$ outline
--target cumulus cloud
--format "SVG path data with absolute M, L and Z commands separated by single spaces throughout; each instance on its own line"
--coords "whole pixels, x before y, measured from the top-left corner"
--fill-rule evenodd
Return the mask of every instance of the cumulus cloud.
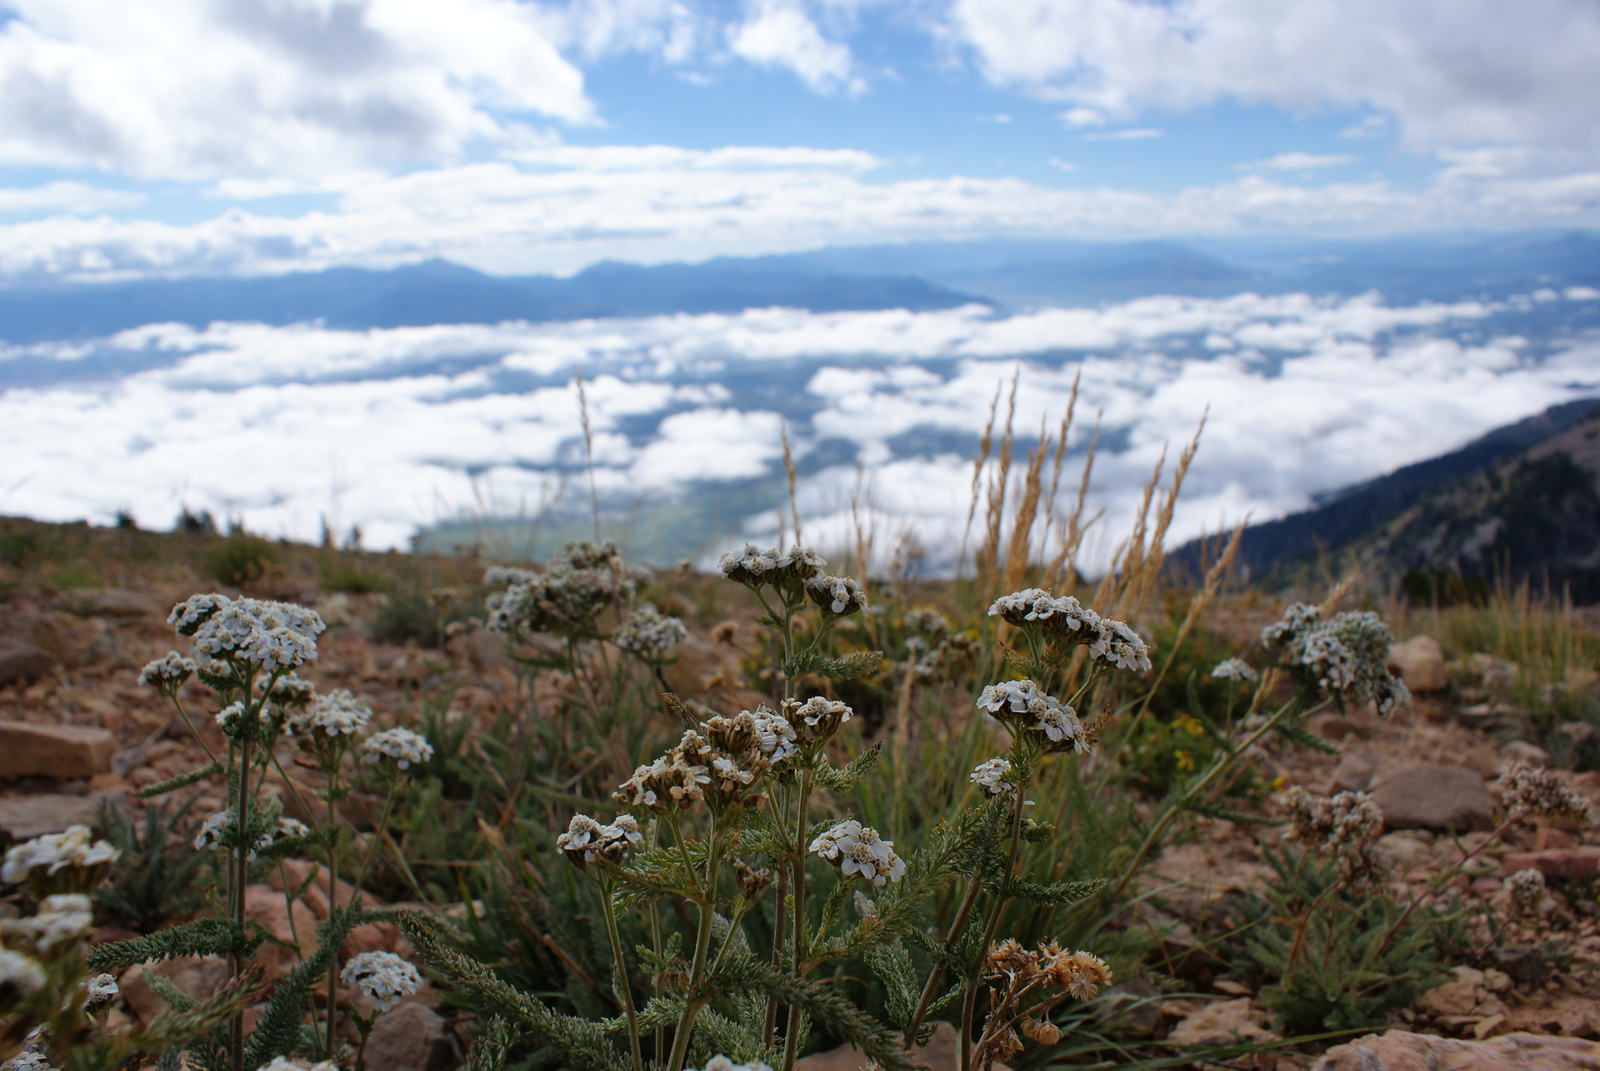
M 1179 537 L 1217 529 L 1251 511 L 1259 519 L 1305 506 L 1313 495 L 1449 449 L 1487 429 L 1599 388 L 1600 346 L 1570 342 L 1545 359 L 1495 326 L 1503 308 L 1478 302 L 1392 306 L 1371 295 L 1342 301 L 1244 294 L 1222 299 L 1150 298 L 1094 310 L 1051 309 L 1000 318 L 976 309 L 815 314 L 793 310 L 563 323 L 341 331 L 315 327 L 153 325 L 104 340 L 0 351 L 0 383 L 7 360 L 57 358 L 65 368 L 86 357 L 127 355 L 136 374 L 0 389 L 0 452 L 9 462 L 0 510 L 47 518 L 108 520 L 124 508 L 148 525 L 166 524 L 182 504 L 242 518 L 252 530 L 315 539 L 324 514 L 359 524 L 375 546 L 402 545 L 416 528 L 484 505 L 538 501 L 586 461 L 572 372 L 585 371 L 598 485 L 604 494 L 672 494 L 693 482 L 778 478 L 782 420 L 801 458 L 833 456 L 847 443 L 869 472 L 848 462 L 811 472 L 800 489 L 809 535 L 844 534 L 866 508 L 885 543 L 913 530 L 942 565 L 960 542 L 971 462 L 960 447 L 906 449 L 904 441 L 967 442 L 981 432 L 995 388 L 1020 372 L 1017 428 L 1054 425 L 1081 374 L 1079 449 L 1088 433 L 1084 415 L 1101 412 L 1106 434 L 1092 489 L 1092 508 L 1107 510 L 1102 532 L 1118 532 L 1165 443 L 1185 437 L 1209 405 L 1207 432 L 1174 527 Z M 804 372 L 801 389 L 779 400 L 739 392 L 767 362 Z M 1578 287 L 1545 302 L 1594 300 Z
M 145 202 L 145 195 L 139 192 L 112 189 L 71 181 L 56 181 L 28 188 L 0 188 L 0 214 L 44 213 L 90 214 L 133 207 Z
M 1366 107 L 1397 116 L 1402 136 L 1414 145 L 1434 147 L 1489 143 L 1600 146 L 1600 97 L 1573 89 L 1591 84 L 1593 57 L 1600 52 L 1600 8 L 1586 0 L 1532 0 L 1511 6 L 1494 0 L 1357 0 L 1333 5 L 1322 0 L 1188 0 L 1168 5 L 1122 0 L 951 0 L 944 31 L 970 49 L 989 78 L 1124 118 L 1148 109 L 1186 109 L 1225 100 L 1264 103 L 1297 111 L 1322 107 Z
M 761 0 L 747 19 L 729 32 L 729 44 L 735 54 L 758 65 L 790 69 L 814 91 L 828 92 L 847 87 L 857 91 L 865 85 L 852 76 L 853 59 L 848 47 L 825 38 L 800 5 L 783 0 Z
M 1284 152 L 1259 161 L 1256 166 L 1269 171 L 1306 171 L 1341 166 L 1353 161 L 1358 158 L 1349 154 L 1315 154 L 1303 152 Z
M 106 0 L 13 0 L 10 19 L 0 24 L 0 160 L 12 163 L 105 168 L 158 176 L 307 175 L 368 164 L 391 165 L 454 159 L 475 142 L 514 143 L 529 137 L 519 117 L 534 116 L 584 123 L 594 116 L 580 73 L 549 41 L 537 9 L 509 0 L 460 0 L 446 5 L 420 0 L 168 0 L 132 5 Z
M 236 206 L 194 223 L 70 215 L 0 224 L 0 275 L 104 276 L 230 272 L 259 273 L 345 264 L 385 265 L 442 255 L 493 271 L 573 271 L 606 257 L 648 263 L 813 249 L 832 244 L 1005 235 L 1117 238 L 1137 236 L 1258 232 L 1373 234 L 1436 229 L 1600 225 L 1600 170 L 1543 173 L 1507 153 L 1456 156 L 1430 187 L 1406 189 L 1379 180 L 1302 185 L 1256 173 L 1225 183 L 1163 193 L 1110 188 L 1056 189 L 1015 179 L 955 177 L 872 181 L 879 160 L 863 151 L 752 147 L 694 150 L 668 146 L 548 146 L 519 149 L 507 160 L 421 170 L 393 176 L 354 171 L 298 188 L 328 196 L 331 206 L 297 215 L 260 213 Z M 239 190 L 268 196 L 297 189 L 292 183 L 267 182 Z

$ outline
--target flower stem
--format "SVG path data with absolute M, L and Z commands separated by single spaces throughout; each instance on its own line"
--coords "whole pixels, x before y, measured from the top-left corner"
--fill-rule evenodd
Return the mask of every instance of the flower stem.
M 807 803 L 813 788 L 812 773 L 808 768 L 802 775 L 797 807 L 795 847 L 791 862 L 793 895 L 792 916 L 792 952 L 793 976 L 798 982 L 803 976 L 807 940 L 804 895 L 806 853 L 805 835 L 807 827 Z M 798 1052 L 802 1010 L 798 1004 L 791 1004 L 787 1020 L 782 1071 L 793 1071 Z
M 603 911 L 613 960 L 613 989 L 623 1008 L 627 1022 L 633 1071 L 644 1071 L 637 1017 L 617 923 L 610 881 L 603 881 L 601 885 Z
M 668 1064 L 668 1071 L 682 1071 L 687 1055 L 693 1024 L 705 1002 L 705 998 L 694 996 L 703 981 L 710 944 L 714 917 L 716 873 L 720 855 L 721 839 L 714 820 L 709 835 L 710 844 L 706 873 L 706 881 L 698 898 L 699 917 L 688 988 L 690 996 L 676 1027 L 672 1052 Z

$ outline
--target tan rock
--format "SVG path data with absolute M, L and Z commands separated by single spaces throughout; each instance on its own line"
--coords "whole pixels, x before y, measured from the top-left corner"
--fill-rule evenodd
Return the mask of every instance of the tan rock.
M 221 957 L 182 957 L 150 965 L 131 967 L 123 973 L 119 981 L 122 998 L 146 1025 L 168 1007 L 145 979 L 147 973 L 156 973 L 176 985 L 179 990 L 198 1000 L 204 1000 L 226 981 L 230 973 L 227 961 Z
M 364 1065 L 367 1071 L 437 1071 L 457 1065 L 458 1059 L 445 1022 L 435 1011 L 420 1003 L 411 1002 L 402 1004 L 379 1016 L 368 1041 Z
M 1242 1041 L 1276 1038 L 1276 1034 L 1267 1027 L 1267 1018 L 1265 1012 L 1254 1007 L 1250 998 L 1246 997 L 1207 1005 L 1192 1012 L 1175 1025 L 1168 1039 L 1171 1044 L 1182 1046 L 1212 1046 L 1237 1044 Z
M 117 738 L 106 729 L 61 725 L 40 725 L 3 720 L 0 724 L 0 778 L 43 776 L 64 779 L 88 778 L 111 769 L 111 759 L 117 748 Z
M 74 825 L 84 825 L 98 829 L 101 806 L 117 810 L 126 808 L 126 799 L 119 793 L 95 793 L 83 796 L 55 794 L 41 794 L 0 798 L 0 834 L 12 842 L 22 842 L 42 835 L 60 833 Z
M 940 1022 L 926 1045 L 913 1048 L 913 1063 L 926 1067 L 930 1071 L 958 1071 L 959 1063 L 958 1031 L 948 1022 Z M 846 1045 L 829 1051 L 808 1056 L 796 1061 L 795 1071 L 860 1071 L 868 1065 L 863 1054 L 853 1046 Z M 1009 1071 L 1007 1065 L 996 1063 L 993 1071 Z
M 1503 755 L 1508 763 L 1522 762 L 1540 768 L 1549 767 L 1551 760 L 1550 754 L 1538 746 L 1522 740 L 1512 740 L 1503 747 Z
M 1572 1038 L 1549 1037 L 1525 1033 L 1507 1034 L 1487 1040 L 1457 1040 L 1393 1030 L 1381 1035 L 1369 1035 L 1327 1051 L 1309 1071 L 1600 1071 L 1600 1044 Z
M 317 946 L 317 918 L 303 901 L 296 900 L 291 908 L 282 892 L 262 883 L 245 888 L 245 913 L 247 920 L 257 923 L 280 941 L 286 942 L 295 947 L 284 947 L 271 941 L 263 943 L 255 957 L 255 962 L 262 967 L 264 980 L 271 983 L 296 966 L 300 959 L 313 953 Z
M 108 589 L 97 596 L 90 605 L 91 612 L 97 615 L 119 617 L 136 617 L 155 614 L 161 610 L 161 606 L 153 597 L 141 592 L 125 589 Z
M 1349 752 L 1342 756 L 1330 777 L 1328 789 L 1330 795 L 1340 792 L 1364 792 L 1370 785 L 1376 770 L 1376 764 L 1371 757 L 1355 752 Z
M 1443 690 L 1449 683 L 1443 651 L 1437 641 L 1426 635 L 1419 635 L 1402 643 L 1396 644 L 1389 649 L 1388 665 L 1391 671 L 1399 675 L 1412 692 L 1424 693 Z
M 316 863 L 295 859 L 283 860 L 282 873 L 275 867 L 267 873 L 267 886 L 280 892 L 283 887 L 283 875 L 287 875 L 290 887 L 296 889 L 305 884 L 307 878 L 315 867 L 316 875 L 304 894 L 302 901 L 318 920 L 325 919 L 329 912 L 329 874 L 326 867 Z M 337 884 L 337 904 L 342 907 L 351 903 L 355 890 L 351 884 L 341 879 Z M 368 907 L 382 907 L 382 903 L 369 895 L 363 895 L 363 904 Z
M 1550 849 L 1540 851 L 1507 853 L 1503 859 L 1504 868 L 1509 873 L 1527 869 L 1536 869 L 1549 878 L 1584 878 L 1594 876 L 1600 869 L 1600 849 L 1588 848 Z
M 13 640 L 2 640 L 0 644 L 0 686 L 16 683 L 27 684 L 38 680 L 50 672 L 58 664 L 58 659 L 47 650 L 28 642 Z
M 1459 766 L 1420 764 L 1401 769 L 1383 780 L 1374 790 L 1373 799 L 1384 815 L 1385 824 L 1389 829 L 1486 830 L 1494 828 L 1494 801 L 1488 792 L 1483 777 L 1474 770 Z
M 1460 1016 L 1473 1016 L 1487 994 L 1483 972 L 1470 967 L 1458 967 L 1454 969 L 1455 980 L 1438 986 L 1424 993 L 1417 1001 L 1418 1008 L 1435 1017 Z

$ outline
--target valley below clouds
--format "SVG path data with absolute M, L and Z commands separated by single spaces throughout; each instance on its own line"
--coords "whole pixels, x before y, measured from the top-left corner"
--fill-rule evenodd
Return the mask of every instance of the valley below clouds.
M 1080 460 L 1099 427 L 1090 509 L 1104 511 L 1086 547 L 1104 561 L 1163 450 L 1171 460 L 1204 417 L 1206 429 L 1173 526 L 1177 539 L 1307 507 L 1321 494 L 1441 452 L 1554 403 L 1600 392 L 1600 341 L 1584 325 L 1600 293 L 1579 287 L 1500 300 L 1388 305 L 1379 295 L 1319 299 L 1303 294 L 1147 298 L 1090 309 L 1049 308 L 1005 314 L 979 305 L 936 311 L 811 312 L 776 308 L 724 314 L 354 330 L 221 322 L 204 328 L 158 323 L 91 340 L 0 348 L 0 452 L 7 460 L 0 513 L 109 523 L 123 510 L 145 527 L 168 528 L 181 509 L 207 510 L 261 534 L 307 540 L 358 525 L 368 546 L 407 547 L 420 531 L 505 514 L 587 514 L 587 458 L 608 516 L 636 523 L 660 502 L 717 503 L 674 515 L 679 531 L 658 543 L 658 561 L 713 550 L 747 536 L 771 541 L 784 495 L 783 435 L 790 437 L 807 539 L 840 546 L 864 520 L 884 547 L 912 532 L 935 570 L 950 569 L 967 519 L 974 453 L 999 390 L 1002 410 L 1014 376 L 1019 445 L 1058 425 L 1076 380 L 1080 387 L 1070 455 Z M 581 369 L 591 428 L 587 447 L 575 376 Z M 1078 465 L 1069 460 L 1061 498 L 1075 492 Z

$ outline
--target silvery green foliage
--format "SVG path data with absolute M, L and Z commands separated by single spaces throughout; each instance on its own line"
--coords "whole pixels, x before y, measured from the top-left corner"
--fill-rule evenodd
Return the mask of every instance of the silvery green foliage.
M 1262 646 L 1276 652 L 1309 690 L 1320 691 L 1342 704 L 1375 701 L 1380 714 L 1388 715 L 1411 702 L 1403 681 L 1387 672 L 1387 659 L 1392 637 L 1385 623 L 1372 611 L 1345 611 L 1325 620 L 1319 607 L 1309 604 L 1292 604 L 1281 619 L 1262 631 Z

